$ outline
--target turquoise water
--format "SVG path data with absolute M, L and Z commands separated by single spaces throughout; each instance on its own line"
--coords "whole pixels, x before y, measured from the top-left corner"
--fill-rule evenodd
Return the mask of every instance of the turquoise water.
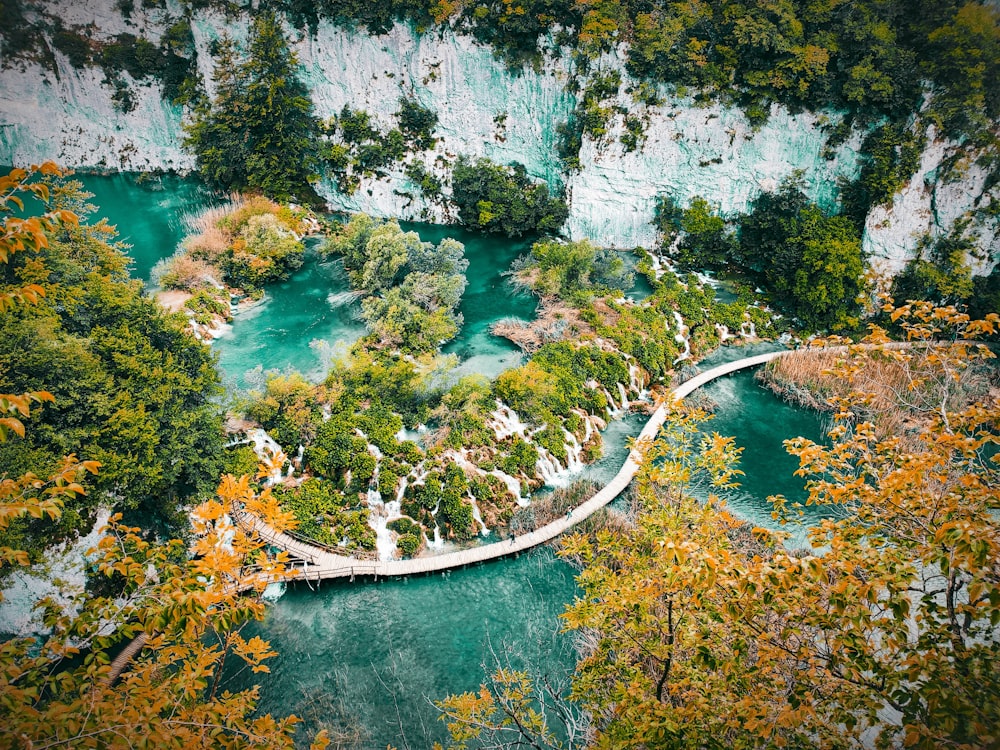
M 256 629 L 281 656 L 271 661 L 271 674 L 234 680 L 233 686 L 262 685 L 259 709 L 278 715 L 296 714 L 306 719 L 302 734 L 326 727 L 333 732 L 351 728 L 361 731 L 357 748 L 427 748 L 446 739 L 446 730 L 431 702 L 452 694 L 476 689 L 495 665 L 491 649 L 503 658 L 509 648 L 513 666 L 531 665 L 540 673 L 568 679 L 576 659 L 570 638 L 559 633 L 558 615 L 576 592 L 572 568 L 545 547 L 514 558 L 444 574 L 379 582 L 326 584 L 316 593 L 302 586 L 289 591 L 270 609 L 266 621 Z
M 345 347 L 365 334 L 365 327 L 358 316 L 358 303 L 352 296 L 342 260 L 338 258 L 322 258 L 311 242 L 302 267 L 286 281 L 269 285 L 263 302 L 235 314 L 230 328 L 211 345 L 219 354 L 219 365 L 228 388 L 262 387 L 265 371 L 276 370 L 282 371 L 297 370 L 315 383 L 322 379 L 338 346 Z
M 356 340 L 364 331 L 357 302 L 349 297 L 350 289 L 340 262 L 309 253 L 302 268 L 288 281 L 268 287 L 265 303 L 238 313 L 229 331 L 213 344 L 227 385 L 240 388 L 261 384 L 264 371 L 297 369 L 316 382 L 327 372 L 332 353 Z M 531 320 L 537 304 L 531 295 L 516 292 L 502 275 L 514 259 L 530 249 L 531 239 L 513 240 L 466 231 L 459 228 L 404 222 L 403 229 L 417 231 L 423 240 L 437 243 L 445 237 L 454 237 L 466 246 L 468 286 L 460 307 L 465 323 L 460 335 L 445 348 L 445 352 L 457 355 L 462 362 L 457 374 L 476 372 L 492 376 L 521 362 L 520 352 L 512 343 L 489 334 L 490 325 L 506 317 Z M 151 269 L 160 260 L 174 253 L 186 233 L 184 219 L 216 201 L 197 181 L 170 175 L 139 181 L 134 174 L 81 174 L 75 175 L 94 196 L 92 202 L 99 207 L 92 220 L 104 217 L 119 227 L 120 237 L 131 245 L 129 252 L 134 261 L 133 275 L 148 282 Z
M 463 327 L 458 337 L 443 348 L 444 353 L 457 355 L 462 362 L 458 374 L 478 373 L 494 378 L 501 371 L 518 365 L 522 360 L 520 349 L 508 340 L 490 334 L 489 329 L 493 323 L 506 318 L 532 320 L 538 304 L 532 295 L 517 291 L 503 275 L 517 257 L 528 252 L 532 243 L 530 239 L 511 239 L 467 231 L 454 227 L 404 222 L 400 224 L 406 231 L 416 231 L 423 240 L 437 244 L 447 236 L 464 243 L 469 266 L 466 274 L 468 283 L 459 310 L 464 319 Z
M 720 493 L 734 513 L 756 525 L 773 529 L 780 529 L 792 535 L 787 543 L 791 548 L 808 546 L 802 525 L 796 523 L 782 526 L 771 516 L 773 506 L 765 499 L 770 495 L 783 494 L 789 502 L 806 503 L 805 479 L 793 475 L 799 464 L 797 459 L 786 452 L 782 444 L 787 437 L 802 436 L 820 442 L 824 441 L 828 416 L 816 412 L 793 407 L 754 382 L 754 371 L 743 371 L 712 382 L 699 391 L 716 403 L 714 417 L 706 426 L 707 430 L 736 438 L 736 444 L 744 449 L 739 467 L 746 475 L 739 478 L 740 488 Z M 817 507 L 804 508 L 805 521 L 816 521 L 824 515 Z
M 218 200 L 198 181 L 173 175 L 154 177 L 139 181 L 135 174 L 114 174 L 106 175 L 78 174 L 73 177 L 82 182 L 87 190 L 95 195 L 89 201 L 98 207 L 91 221 L 104 217 L 112 224 L 117 226 L 121 240 L 132 245 L 129 254 L 133 260 L 132 275 L 148 282 L 151 269 L 160 260 L 173 254 L 188 232 L 184 221 Z
M 359 748 L 400 747 L 425 748 L 444 737 L 444 728 L 430 702 L 451 693 L 477 689 L 484 676 L 482 662 L 492 663 L 490 648 L 514 647 L 516 663 L 531 663 L 556 678 L 568 678 L 576 660 L 569 637 L 558 634 L 558 615 L 576 594 L 572 568 L 545 548 L 514 558 L 437 576 L 370 583 L 325 585 L 318 591 L 293 586 L 270 610 L 266 621 L 256 628 L 281 655 L 271 663 L 271 675 L 236 675 L 232 685 L 262 684 L 261 709 L 282 715 L 293 712 L 308 719 L 303 732 L 325 726 L 337 731 L 360 731 Z M 322 374 L 332 348 L 361 334 L 340 260 L 322 259 L 310 251 L 302 268 L 288 282 L 269 288 L 267 302 L 238 316 L 230 332 L 215 344 L 229 384 L 253 382 L 253 369 L 296 367 L 316 378 Z M 710 429 L 735 436 L 745 448 L 743 488 L 730 498 L 733 509 L 756 524 L 770 524 L 766 494 L 779 491 L 791 498 L 801 497 L 802 483 L 790 476 L 797 463 L 785 454 L 780 441 L 799 433 L 818 440 L 822 432 L 822 417 L 789 407 L 754 384 L 750 373 L 718 381 L 706 390 L 719 407 Z M 468 288 L 461 307 L 466 323 L 463 334 L 446 348 L 465 360 L 465 367 L 489 373 L 520 360 L 513 346 L 488 334 L 489 323 L 508 315 L 529 319 L 536 305 L 530 296 L 514 294 L 500 274 L 529 245 L 443 227 L 407 224 L 429 242 L 451 235 L 465 243 L 470 263 Z M 136 274 L 145 278 L 155 262 L 173 252 L 184 231 L 180 215 L 203 206 L 208 199 L 194 184 L 168 177 L 162 190 L 136 184 L 129 176 L 82 178 L 104 204 L 100 213 L 119 223 L 133 247 Z M 585 471 L 587 476 L 604 483 L 616 473 L 626 453 L 625 441 L 640 430 L 644 419 L 633 416 L 611 424 L 605 438 L 605 457 Z M 768 348 L 740 349 L 722 348 L 703 368 Z
M 484 677 L 482 662 L 492 663 L 488 644 L 513 643 L 522 660 L 558 679 L 569 679 L 576 659 L 569 636 L 557 634 L 559 614 L 576 594 L 572 568 L 543 547 L 520 557 L 435 576 L 385 582 L 327 585 L 314 592 L 302 586 L 293 587 L 273 606 L 259 631 L 281 655 L 262 684 L 261 709 L 280 714 L 291 712 L 307 716 L 313 729 L 321 717 L 337 726 L 361 726 L 366 733 L 357 748 L 378 748 L 390 743 L 397 747 L 425 748 L 444 737 L 444 729 L 429 701 L 452 693 L 477 690 Z M 776 528 L 766 496 L 780 491 L 790 499 L 804 499 L 803 482 L 791 475 L 798 463 L 783 451 L 782 440 L 797 433 L 817 440 L 822 437 L 823 417 L 788 405 L 754 383 L 752 371 L 716 381 L 704 390 L 718 405 L 709 429 L 737 437 L 737 444 L 744 446 L 742 488 L 726 494 L 732 511 L 754 524 Z M 613 477 L 627 454 L 626 440 L 640 432 L 645 417 L 635 414 L 611 424 L 605 436 L 605 455 L 582 474 L 602 483 Z M 735 359 L 747 352 L 734 348 L 719 354 L 722 359 Z M 795 532 L 791 544 L 801 544 L 801 532 Z

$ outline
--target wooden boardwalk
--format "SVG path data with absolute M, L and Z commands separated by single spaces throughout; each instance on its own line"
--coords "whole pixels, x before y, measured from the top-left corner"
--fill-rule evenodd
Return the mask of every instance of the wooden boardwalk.
M 614 478 L 598 492 L 572 512 L 534 531 L 511 539 L 457 551 L 402 560 L 379 561 L 358 559 L 339 555 L 275 530 L 247 512 L 234 512 L 234 520 L 244 528 L 251 529 L 271 545 L 286 551 L 300 562 L 295 565 L 291 580 L 317 581 L 340 578 L 405 576 L 446 570 L 495 559 L 518 553 L 548 542 L 589 517 L 619 496 L 627 487 L 638 470 L 640 456 L 632 450 Z M 745 358 L 712 368 L 686 381 L 671 392 L 673 399 L 679 401 L 709 382 L 734 372 L 761 365 L 786 354 L 787 349 Z M 669 404 L 663 403 L 655 410 L 638 436 L 638 441 L 653 440 L 667 417 Z

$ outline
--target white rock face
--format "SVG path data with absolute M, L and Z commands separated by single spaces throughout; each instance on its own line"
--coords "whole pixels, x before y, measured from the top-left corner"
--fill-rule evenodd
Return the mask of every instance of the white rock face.
M 311 90 L 318 117 L 327 118 L 338 114 L 345 105 L 367 111 L 384 131 L 394 126 L 401 96 L 411 98 L 438 113 L 437 148 L 421 157 L 427 167 L 443 177 L 448 171 L 441 161 L 453 162 L 457 156 L 486 157 L 501 164 L 522 163 L 530 175 L 553 184 L 560 184 L 560 165 L 556 150 L 556 126 L 567 119 L 576 102 L 565 90 L 567 71 L 551 63 L 540 73 L 510 71 L 485 47 L 454 33 L 415 35 L 408 27 L 396 25 L 387 35 L 375 37 L 322 23 L 315 38 L 305 37 L 298 47 L 304 80 Z M 447 220 L 440 207 L 429 205 L 397 164 L 384 179 L 364 179 L 354 195 L 340 195 L 332 184 L 323 185 L 325 195 L 337 209 L 410 219 Z
M 662 106 L 647 109 L 646 139 L 639 150 L 628 153 L 618 141 L 602 147 L 587 139 L 580 154 L 581 170 L 569 181 L 572 208 L 568 226 L 572 238 L 588 237 L 599 244 L 630 248 L 634 246 L 651 247 L 657 238 L 651 222 L 658 194 L 670 194 L 683 206 L 696 196 L 704 197 L 724 214 L 747 211 L 752 201 L 763 191 L 773 191 L 795 171 L 801 171 L 810 197 L 825 207 L 833 206 L 838 177 L 854 178 L 858 171 L 856 152 L 861 137 L 855 136 L 837 150 L 832 160 L 822 158 L 826 138 L 818 128 L 817 117 L 811 114 L 794 115 L 775 105 L 767 122 L 756 133 L 740 111 L 720 106 L 696 107 L 684 100 L 668 99 Z M 620 135 L 620 127 L 611 134 Z
M 144 171 L 156 169 L 191 170 L 195 160 L 181 149 L 181 109 L 163 101 L 159 84 L 131 84 L 137 106 L 130 112 L 124 113 L 116 109 L 112 101 L 113 90 L 103 84 L 104 74 L 99 68 L 74 69 L 62 54 L 55 52 L 56 72 L 51 72 L 34 63 L 0 72 L 0 163 L 22 165 L 52 160 L 68 167 L 86 167 L 128 171 Z M 132 82 L 127 72 L 122 77 Z
M 767 123 L 755 130 L 740 111 L 718 105 L 695 107 L 691 101 L 667 96 L 661 106 L 638 105 L 624 92 L 630 84 L 620 54 L 603 56 L 600 68 L 622 72 L 622 94 L 605 104 L 621 106 L 646 122 L 644 142 L 629 154 L 618 141 L 624 118 L 616 116 L 603 143 L 584 139 L 579 170 L 569 175 L 566 187 L 571 210 L 565 234 L 613 247 L 653 246 L 656 238 L 651 222 L 657 195 L 669 193 L 682 205 L 698 194 L 727 214 L 745 211 L 761 191 L 775 189 L 786 177 L 800 171 L 810 197 L 827 209 L 834 207 L 837 179 L 857 176 L 858 133 L 827 155 L 820 116 L 773 107 Z M 345 106 L 368 111 L 383 131 L 393 126 L 400 96 L 412 97 L 439 114 L 436 149 L 416 156 L 431 172 L 443 177 L 457 156 L 485 156 L 499 163 L 522 163 L 530 175 L 560 188 L 565 177 L 557 153 L 558 125 L 566 121 L 577 102 L 565 89 L 573 67 L 568 54 L 548 62 L 539 70 L 509 71 L 488 48 L 448 31 L 420 35 L 400 24 L 381 37 L 322 23 L 315 36 L 289 31 L 320 118 L 328 118 Z M 26 164 L 52 158 L 68 166 L 125 170 L 192 169 L 195 160 L 181 149 L 181 110 L 162 101 L 158 84 L 134 86 L 136 109 L 126 114 L 116 110 L 100 69 L 74 70 L 58 52 L 56 73 L 30 63 L 0 70 L 0 163 Z M 930 138 L 919 171 L 888 208 L 876 208 L 868 218 L 863 245 L 877 267 L 896 272 L 911 254 L 920 235 L 948 233 L 956 220 L 1000 197 L 985 194 L 986 172 L 973 163 L 950 173 L 958 178 L 945 181 L 942 165 L 954 152 L 954 145 Z M 382 178 L 364 178 L 354 195 L 341 195 L 330 181 L 318 186 L 333 208 L 398 218 L 448 222 L 447 209 L 426 201 L 397 164 Z M 138 11 L 126 22 L 101 0 L 85 0 L 72 6 L 72 25 L 94 24 L 97 37 L 108 38 L 127 30 L 157 40 L 167 15 L 180 16 L 179 8 Z M 209 44 L 225 30 L 237 40 L 246 40 L 247 20 L 229 20 L 211 11 L 198 11 L 192 22 L 200 69 L 212 92 Z M 970 227 L 984 258 L 975 261 L 978 272 L 989 268 L 988 250 L 998 244 L 998 221 L 986 218 Z
M 956 144 L 936 137 L 932 126 L 928 133 L 928 143 L 922 155 L 918 169 L 907 185 L 894 196 L 891 205 L 875 207 L 868 215 L 864 232 L 863 243 L 871 265 L 883 274 L 892 275 L 899 271 L 912 256 L 920 238 L 926 234 L 936 237 L 948 234 L 957 221 L 967 217 L 971 222 L 968 232 L 982 251 L 980 256 L 969 259 L 975 274 L 986 274 L 998 258 L 989 258 L 990 252 L 1000 252 L 1000 220 L 983 212 L 974 214 L 975 207 L 996 206 L 1000 198 L 1000 185 L 987 190 L 988 171 L 965 158 L 950 175 L 943 174 L 946 161 L 955 153 Z

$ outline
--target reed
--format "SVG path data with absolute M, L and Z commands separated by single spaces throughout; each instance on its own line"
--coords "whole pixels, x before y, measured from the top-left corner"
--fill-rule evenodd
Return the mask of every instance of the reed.
M 872 421 L 881 436 L 911 434 L 918 432 L 932 414 L 958 410 L 987 397 L 991 388 L 990 371 L 982 366 L 969 366 L 944 374 L 936 363 L 940 349 L 933 347 L 918 347 L 904 353 L 872 351 L 865 356 L 864 365 L 847 375 L 839 369 L 844 355 L 825 350 L 804 350 L 774 360 L 757 374 L 757 378 L 780 396 L 796 404 L 823 411 L 835 411 L 838 399 L 861 393 L 862 399 L 852 399 L 853 421 Z
M 221 278 L 221 273 L 217 267 L 202 259 L 181 252 L 158 262 L 151 272 L 151 279 L 154 284 L 164 289 L 178 289 L 188 291 L 193 291 L 210 285 L 207 279 L 212 278 L 217 279 Z
M 595 481 L 582 479 L 574 482 L 566 487 L 555 489 L 551 494 L 534 501 L 527 507 L 518 509 L 510 520 L 510 531 L 519 534 L 531 532 L 563 516 L 586 501 L 600 490 L 600 486 Z

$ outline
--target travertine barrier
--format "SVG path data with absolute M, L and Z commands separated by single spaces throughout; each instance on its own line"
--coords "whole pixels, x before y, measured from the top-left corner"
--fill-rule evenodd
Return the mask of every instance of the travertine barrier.
M 627 487 L 639 469 L 640 456 L 633 449 L 613 479 L 593 496 L 570 513 L 532 532 L 506 540 L 457 551 L 402 560 L 381 561 L 363 560 L 337 554 L 275 530 L 251 514 L 241 511 L 233 511 L 234 520 L 245 528 L 253 530 L 271 545 L 286 551 L 300 562 L 296 564 L 291 580 L 317 581 L 340 578 L 402 576 L 446 570 L 511 555 L 550 541 L 570 528 L 586 519 L 620 495 Z M 709 382 L 737 371 L 761 365 L 787 353 L 783 350 L 745 358 L 712 368 L 686 381 L 670 393 L 677 402 Z M 654 439 L 667 416 L 669 404 L 663 403 L 654 411 L 637 438 L 640 443 Z

